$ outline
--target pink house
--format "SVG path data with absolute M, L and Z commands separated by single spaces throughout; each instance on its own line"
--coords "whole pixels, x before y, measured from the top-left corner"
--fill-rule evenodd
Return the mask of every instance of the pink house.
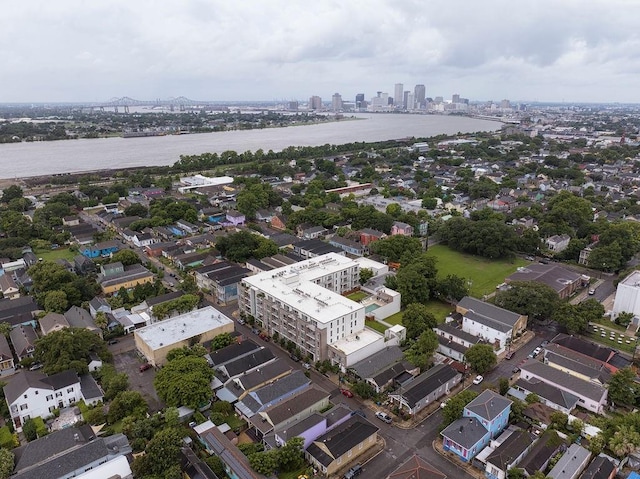
M 414 232 L 414 228 L 410 225 L 405 223 L 397 221 L 393 223 L 391 230 L 391 236 L 396 235 L 413 236 Z

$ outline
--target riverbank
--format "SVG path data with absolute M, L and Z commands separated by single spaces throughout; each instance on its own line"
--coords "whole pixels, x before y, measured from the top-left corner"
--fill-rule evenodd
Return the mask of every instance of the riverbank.
M 176 135 L 136 138 L 85 139 L 69 141 L 0 144 L 0 178 L 13 180 L 38 176 L 68 174 L 73 172 L 84 173 L 106 169 L 113 170 L 141 167 L 170 166 L 176 163 L 182 155 L 199 155 L 207 152 L 220 154 L 226 151 L 234 151 L 240 153 L 247 151 L 281 151 L 291 146 L 303 147 L 392 140 L 402 138 L 428 138 L 440 135 L 454 135 L 459 132 L 468 133 L 500 130 L 502 123 L 459 116 L 429 115 L 358 114 L 353 116 L 366 121 L 337 121 L 318 124 L 240 131 L 230 131 L 192 135 Z

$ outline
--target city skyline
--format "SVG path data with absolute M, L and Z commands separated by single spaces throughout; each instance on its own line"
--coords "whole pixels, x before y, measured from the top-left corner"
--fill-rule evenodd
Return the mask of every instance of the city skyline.
M 235 4 L 214 0 L 206 2 L 191 0 L 175 4 L 115 0 L 106 4 L 89 4 L 75 0 L 61 0 L 53 3 L 40 0 L 16 4 L 0 17 L 1 102 L 98 102 L 125 95 L 139 99 L 168 98 L 177 94 L 198 100 L 238 101 L 307 100 L 313 95 L 328 99 L 338 91 L 344 100 L 355 101 L 356 94 L 364 92 L 367 102 L 381 90 L 394 98 L 394 85 L 401 82 L 416 100 L 414 85 L 426 85 L 426 97 L 450 98 L 455 92 L 475 102 L 508 98 L 513 102 L 639 102 L 635 74 L 640 68 L 640 40 L 634 20 L 640 12 L 640 2 L 598 0 L 587 4 L 571 0 L 543 0 L 530 5 L 496 0 L 482 2 L 436 1 L 427 4 L 411 1 L 338 2 L 323 0 L 310 4 L 280 0 L 266 2 L 248 1 Z

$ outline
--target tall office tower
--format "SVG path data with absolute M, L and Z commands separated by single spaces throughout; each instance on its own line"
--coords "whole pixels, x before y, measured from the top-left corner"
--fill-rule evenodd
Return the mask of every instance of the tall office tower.
M 410 91 L 404 91 L 403 94 L 402 108 L 406 110 L 407 109 L 409 108 L 408 95 L 409 97 Z
M 356 95 L 355 100 L 355 107 L 358 109 L 362 108 L 365 106 L 364 101 L 365 103 L 365 98 L 364 93 L 360 93 Z
M 403 92 L 404 92 L 402 83 L 396 83 L 394 89 L 394 104 L 397 108 L 401 108 L 403 104 Z
M 298 107 L 299 107 L 298 101 L 290 101 L 288 105 L 288 109 L 291 111 L 298 111 Z
M 339 93 L 335 93 L 332 97 L 332 111 L 337 112 L 341 110 L 342 110 L 343 104 L 341 95 Z
M 456 104 L 459 103 L 460 103 L 460 95 L 458 94 L 453 94 L 452 97 L 452 103 Z
M 322 100 L 320 96 L 312 96 L 309 100 L 308 110 L 321 110 L 322 108 Z
M 500 108 L 503 109 L 510 109 L 511 107 L 510 101 L 507 99 L 503 99 L 500 104 Z
M 414 110 L 416 107 L 416 105 L 414 93 L 409 91 L 407 95 L 406 96 L 406 102 L 405 108 L 408 110 Z
M 425 103 L 426 97 L 426 89 L 424 84 L 417 84 L 414 89 L 414 99 L 417 106 L 422 108 L 425 106 L 426 102 Z

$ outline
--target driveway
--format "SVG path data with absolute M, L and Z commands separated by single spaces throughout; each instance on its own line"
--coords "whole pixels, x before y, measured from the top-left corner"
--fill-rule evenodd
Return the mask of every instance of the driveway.
M 164 404 L 160 400 L 157 395 L 153 386 L 153 381 L 156 372 L 153 368 L 140 373 L 139 368 L 145 361 L 139 357 L 137 351 L 133 349 L 114 354 L 114 365 L 117 371 L 126 373 L 129 379 L 129 390 L 139 391 L 148 403 L 150 412 L 157 412 L 164 408 Z

